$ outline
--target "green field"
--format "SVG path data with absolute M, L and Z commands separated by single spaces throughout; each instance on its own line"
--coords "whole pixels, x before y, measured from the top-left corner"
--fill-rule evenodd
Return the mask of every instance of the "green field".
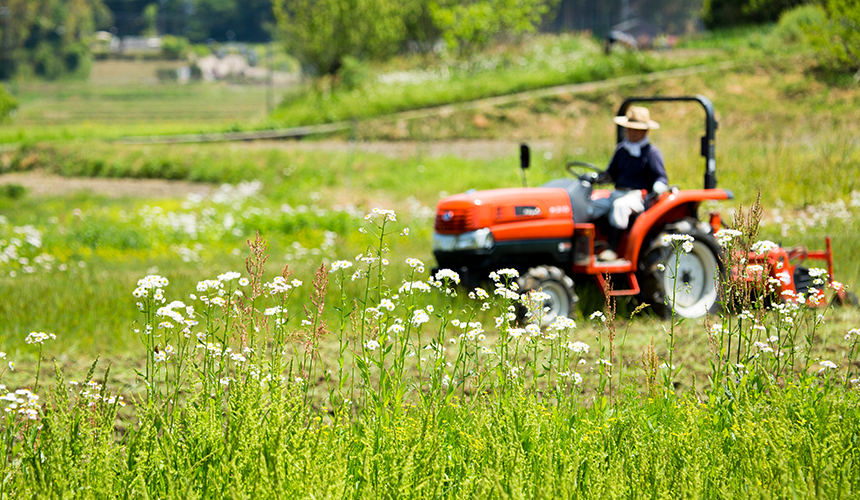
M 128 136 L 229 131 L 254 127 L 267 117 L 267 88 L 261 85 L 222 82 L 181 84 L 174 82 L 157 80 L 155 76 L 157 68 L 178 66 L 177 62 L 125 61 L 107 61 L 94 62 L 93 74 L 88 81 L 53 82 L 16 82 L 7 86 L 21 104 L 14 120 L 0 126 L 0 143 L 30 143 L 35 141 L 101 138 L 113 139 Z M 276 97 L 286 90 L 282 85 L 274 89 Z
M 721 40 L 690 41 L 678 54 L 616 55 L 641 64 L 591 76 L 608 76 L 712 60 L 739 59 L 737 68 L 404 121 L 376 118 L 360 122 L 341 139 L 356 141 L 336 151 L 276 143 L 129 145 L 108 140 L 127 135 L 245 129 L 288 123 L 291 108 L 300 124 L 321 108 L 314 92 L 288 99 L 275 116 L 266 118 L 264 88 L 218 85 L 38 84 L 18 89 L 21 106 L 13 123 L 0 126 L 0 142 L 21 143 L 0 152 L 0 173 L 117 179 L 126 195 L 58 187 L 46 194 L 0 185 L 0 348 L 14 364 L 0 373 L 13 400 L 0 428 L 5 449 L 0 497 L 252 498 L 333 497 L 559 498 L 700 497 L 717 498 L 854 498 L 860 486 L 858 393 L 860 312 L 854 308 L 770 308 L 758 303 L 746 314 L 670 323 L 620 300 L 614 321 L 591 283 L 577 283 L 583 297 L 575 324 L 526 334 L 501 318 L 511 304 L 496 294 L 483 301 L 438 290 L 409 292 L 402 283 L 426 280 L 434 263 L 430 247 L 435 202 L 447 193 L 521 185 L 515 150 L 496 152 L 492 142 L 470 158 L 429 155 L 429 144 L 461 138 L 541 142 L 528 175 L 530 186 L 564 175 L 565 161 L 579 159 L 605 165 L 614 147 L 612 117 L 624 96 L 704 94 L 714 102 L 718 114 L 717 153 L 719 183 L 736 194 L 735 200 L 707 206 L 728 219 L 761 196 L 764 215 L 760 238 L 818 249 L 833 235 L 836 280 L 859 287 L 860 127 L 856 122 L 860 87 L 824 78 L 802 48 L 767 50 L 771 29 L 736 32 Z M 510 78 L 513 62 L 413 94 L 415 106 L 585 79 L 574 57 L 565 71 L 539 69 L 548 61 L 531 46 L 510 48 L 536 76 L 529 82 Z M 685 188 L 700 188 L 704 166 L 697 149 L 703 114 L 693 106 L 658 105 L 651 112 L 664 126 L 652 136 L 664 152 L 671 182 Z M 358 106 L 368 88 L 343 94 L 326 119 L 340 119 L 357 110 L 369 117 L 405 107 L 408 84 L 384 96 L 390 107 Z M 189 181 L 182 196 L 164 196 L 139 182 L 150 178 Z M 246 267 L 250 241 L 260 234 L 269 260 Z M 388 140 L 418 141 L 417 154 L 397 155 L 384 147 Z M 590 51 L 587 39 L 564 38 L 539 44 Z M 351 267 L 315 277 L 318 266 L 349 260 Z M 56 334 L 42 344 L 24 341 L 30 331 Z M 139 285 L 145 275 L 164 276 L 170 285 Z M 373 208 L 394 209 L 396 221 L 374 213 Z M 589 318 L 596 309 L 610 316 L 608 323 Z M 155 314 L 174 300 L 177 314 Z M 363 143 L 379 145 L 380 153 L 362 151 Z M 574 350 L 568 342 L 585 342 L 590 350 Z M 285 264 L 292 273 L 278 286 Z M 406 260 L 421 259 L 421 271 Z

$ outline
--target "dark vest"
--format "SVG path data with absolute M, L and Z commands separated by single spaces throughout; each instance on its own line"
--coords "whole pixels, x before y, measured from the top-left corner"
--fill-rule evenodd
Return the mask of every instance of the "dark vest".
M 642 189 L 650 191 L 656 181 L 661 180 L 668 185 L 668 180 L 665 170 L 662 154 L 656 146 L 649 144 L 642 148 L 640 157 L 632 157 L 627 150 L 619 145 L 607 170 L 618 189 Z

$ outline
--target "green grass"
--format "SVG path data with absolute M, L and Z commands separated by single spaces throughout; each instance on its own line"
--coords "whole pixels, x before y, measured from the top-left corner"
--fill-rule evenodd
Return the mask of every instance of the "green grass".
M 266 117 L 266 88 L 262 85 L 232 85 L 224 83 L 192 83 L 185 85 L 174 83 L 154 83 L 96 84 L 88 82 L 64 82 L 60 83 L 21 83 L 11 87 L 20 104 L 13 121 L 0 125 L 0 143 L 31 143 L 37 141 L 64 141 L 83 138 L 112 139 L 129 136 L 181 134 L 243 130 Z

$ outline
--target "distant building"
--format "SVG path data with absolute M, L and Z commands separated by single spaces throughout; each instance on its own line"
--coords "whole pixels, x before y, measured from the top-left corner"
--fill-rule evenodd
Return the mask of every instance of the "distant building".
M 629 35 L 638 40 L 644 35 L 649 40 L 666 35 L 678 35 L 702 29 L 701 16 L 703 0 L 606 0 L 599 2 L 592 0 L 560 0 L 553 12 L 547 18 L 542 29 L 553 32 L 567 32 L 571 31 L 590 32 L 598 37 L 607 38 L 611 30 Z M 628 26 L 617 27 L 629 23 L 644 24 L 640 27 Z M 643 33 L 632 33 L 628 30 L 643 30 Z M 653 41 L 649 45 L 656 45 Z
M 118 37 L 107 31 L 100 31 L 96 33 L 92 48 L 96 53 L 116 55 L 132 56 L 145 55 L 156 55 L 161 52 L 162 44 L 162 39 L 159 37 L 148 37 L 134 36 Z
M 247 76 L 250 66 L 245 58 L 240 55 L 228 54 L 221 58 L 211 54 L 196 61 L 196 65 L 200 69 L 203 79 L 209 81 L 233 77 L 242 77 Z
M 157 54 L 161 53 L 162 41 L 160 37 L 151 37 L 128 36 L 120 38 L 114 38 L 115 42 L 111 44 L 112 52 L 127 55 L 136 55 Z

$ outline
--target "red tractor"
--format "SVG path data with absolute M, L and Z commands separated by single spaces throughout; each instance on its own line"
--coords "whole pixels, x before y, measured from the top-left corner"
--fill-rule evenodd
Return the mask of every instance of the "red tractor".
M 572 178 L 555 179 L 540 187 L 471 191 L 445 198 L 438 203 L 433 248 L 439 267 L 458 271 L 463 285 L 470 288 L 486 281 L 490 272 L 505 268 L 518 269 L 521 289 L 541 290 L 550 297 L 544 305 L 549 309 L 543 320 L 550 323 L 556 316 L 572 316 L 578 299 L 573 287 L 574 280 L 589 276 L 603 291 L 606 277 L 610 275 L 613 288 L 608 292 L 613 296 L 635 296 L 639 301 L 648 303 L 657 314 L 666 317 L 674 309 L 677 315 L 690 318 L 702 316 L 713 309 L 718 299 L 717 278 L 724 271 L 720 247 L 714 235 L 721 225 L 719 214 L 711 213 L 700 219 L 699 207 L 703 201 L 733 199 L 732 191 L 716 188 L 714 148 L 717 123 L 711 101 L 704 96 L 628 98 L 619 108 L 617 116 L 624 116 L 632 102 L 691 101 L 700 103 L 705 112 L 705 134 L 701 141 L 701 153 L 705 160 L 704 189 L 690 190 L 672 189 L 665 193 L 646 197 L 646 210 L 632 218 L 617 247 L 618 261 L 601 263 L 594 256 L 607 246 L 607 231 L 603 222 L 590 217 L 591 200 L 610 195 L 608 190 L 594 190 L 589 175 L 582 175 L 581 169 L 604 170 L 590 164 L 575 161 L 567 165 Z M 678 265 L 678 291 L 673 304 L 669 299 L 674 283 L 667 269 L 675 269 L 675 254 L 662 241 L 666 234 L 686 234 L 694 238 L 692 251 L 681 256 Z M 828 244 L 828 252 L 806 254 L 812 258 L 824 258 L 832 269 L 832 255 Z M 529 166 L 529 149 L 524 144 L 521 149 L 521 165 L 524 170 Z M 780 267 L 782 277 L 785 269 L 794 280 L 795 269 Z M 618 126 L 618 141 L 623 140 L 624 130 Z M 793 282 L 785 285 L 794 290 Z

